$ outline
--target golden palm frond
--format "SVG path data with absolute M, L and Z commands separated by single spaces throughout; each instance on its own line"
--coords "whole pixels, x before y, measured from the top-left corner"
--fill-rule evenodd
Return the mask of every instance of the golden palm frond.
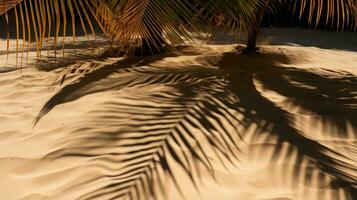
M 36 43 L 37 58 L 41 57 L 41 52 L 44 47 L 54 47 L 55 51 L 62 42 L 62 49 L 64 49 L 65 39 L 67 35 L 71 34 L 73 38 L 73 43 L 75 46 L 76 40 L 76 22 L 80 24 L 83 31 L 89 40 L 91 34 L 95 36 L 95 30 L 94 23 L 98 24 L 103 31 L 106 32 L 111 15 L 110 11 L 101 0 L 18 0 L 8 1 L 0 1 L 0 14 L 6 17 L 7 31 L 11 28 L 9 24 L 15 24 L 16 32 L 16 52 L 29 50 L 31 46 L 31 42 L 35 41 Z M 72 30 L 70 34 L 67 25 L 70 17 L 71 18 Z M 20 48 L 20 44 L 19 40 L 22 40 L 21 51 Z M 9 15 L 9 12 L 13 12 L 14 14 Z M 9 33 L 8 36 L 8 44 L 9 42 Z M 51 41 L 51 37 L 53 38 L 53 42 Z
M 215 28 L 214 33 L 218 31 L 226 31 L 238 33 L 243 32 L 247 33 L 252 31 L 255 27 L 254 25 L 256 22 L 256 13 L 263 9 L 265 2 L 264 0 L 215 0 L 207 1 L 201 0 L 199 2 L 201 7 L 206 11 L 207 15 L 204 19 L 208 19 L 207 21 L 211 22 Z
M 248 36 L 247 51 L 254 50 L 256 49 L 256 42 L 260 27 L 261 22 L 267 9 L 269 9 L 274 13 L 279 7 L 279 5 L 287 4 L 294 8 L 290 11 L 291 15 L 298 13 L 300 19 L 307 16 L 309 24 L 314 24 L 316 27 L 320 25 L 321 19 L 324 19 L 326 25 L 331 24 L 336 26 L 338 30 L 356 30 L 357 26 L 357 0 L 275 0 L 230 0 L 215 0 L 207 1 L 201 0 L 200 3 L 204 8 L 208 14 L 208 21 L 210 21 L 214 28 L 213 35 L 219 31 L 226 31 L 233 32 L 239 36 L 242 32 Z
M 323 17 L 327 23 L 336 23 L 338 28 L 343 30 L 346 26 L 357 28 L 357 4 L 356 0 L 245 0 L 173 0 L 169 1 L 155 0 L 28 0 L 0 0 L 0 14 L 5 16 L 7 24 L 14 22 L 16 26 L 16 52 L 20 51 L 18 40 L 22 39 L 22 53 L 25 47 L 29 48 L 32 39 L 36 41 L 36 48 L 39 57 L 44 45 L 58 47 L 59 39 L 62 35 L 62 45 L 67 34 L 67 18 L 72 18 L 72 31 L 73 41 L 75 45 L 76 31 L 76 20 L 80 24 L 85 35 L 95 34 L 93 22 L 96 22 L 107 35 L 112 42 L 118 42 L 120 48 L 143 46 L 152 53 L 157 49 L 161 49 L 164 43 L 175 44 L 193 40 L 192 30 L 197 30 L 200 24 L 210 22 L 210 26 L 216 27 L 215 30 L 226 30 L 256 35 L 259 28 L 260 21 L 266 9 L 280 3 L 286 3 L 294 6 L 294 13 L 298 12 L 300 16 L 307 15 L 309 23 L 318 25 Z M 9 19 L 8 11 L 14 11 L 16 19 Z M 50 44 L 50 37 L 54 38 L 54 43 Z
M 192 40 L 192 37 L 189 28 L 195 28 L 194 16 L 197 12 L 195 8 L 190 0 L 172 0 L 168 1 L 156 0 L 111 0 L 109 4 L 110 8 L 115 14 L 115 21 L 110 33 L 112 40 L 129 47 L 140 45 L 147 47 L 151 52 L 161 48 L 162 44 L 166 42 L 172 44 L 181 43 Z
M 9 10 L 15 6 L 23 0 L 0 0 L 0 15 L 3 15 L 4 14 Z
M 295 11 L 299 12 L 300 20 L 303 16 L 303 15 L 307 16 L 309 24 L 315 24 L 316 26 L 320 24 L 321 19 L 324 18 L 325 26 L 330 23 L 336 23 L 337 29 L 344 30 L 346 26 L 349 26 L 356 30 L 357 24 L 357 0 L 300 0 L 302 1 L 294 0 L 280 0 L 281 2 L 286 3 L 293 5 Z

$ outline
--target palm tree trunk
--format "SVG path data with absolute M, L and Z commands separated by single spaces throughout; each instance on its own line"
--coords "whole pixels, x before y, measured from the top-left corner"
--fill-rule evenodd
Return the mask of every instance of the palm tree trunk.
M 260 9 L 258 11 L 255 18 L 257 19 L 253 25 L 252 29 L 247 35 L 247 48 L 246 46 L 245 52 L 249 52 L 256 51 L 257 49 L 257 39 L 260 32 L 260 26 L 265 13 L 269 5 L 270 0 L 265 0 L 265 2 L 264 6 Z
M 248 33 L 247 48 L 246 46 L 245 52 L 249 52 L 256 51 L 257 47 L 256 46 L 257 42 L 257 38 L 260 31 L 260 27 L 255 27 L 254 30 L 253 29 L 251 33 Z

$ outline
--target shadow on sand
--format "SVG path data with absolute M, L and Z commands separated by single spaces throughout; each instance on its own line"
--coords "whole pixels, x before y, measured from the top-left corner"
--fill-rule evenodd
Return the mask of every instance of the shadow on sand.
M 199 55 L 197 60 L 211 63 L 211 67 L 196 65 L 157 67 L 155 62 L 179 55 L 172 53 L 167 53 L 161 56 L 125 58 L 114 64 L 103 66 L 84 74 L 79 80 L 66 85 L 46 103 L 36 119 L 35 124 L 55 107 L 91 94 L 110 92 L 118 97 L 107 101 L 103 108 L 98 107 L 95 111 L 98 123 L 94 126 L 86 127 L 82 137 L 73 141 L 64 149 L 53 152 L 47 156 L 55 159 L 67 156 L 75 156 L 96 157 L 105 163 L 121 166 L 102 177 L 108 184 L 83 196 L 84 199 L 110 195 L 113 199 L 126 196 L 130 199 L 146 199 L 165 195 L 165 178 L 169 176 L 180 192 L 180 184 L 174 174 L 174 164 L 181 167 L 197 188 L 200 181 L 200 171 L 197 166 L 201 163 L 214 178 L 214 169 L 209 152 L 216 156 L 226 168 L 239 162 L 240 142 L 245 141 L 246 131 L 256 123 L 253 139 L 269 132 L 265 138 L 266 142 L 274 140 L 277 144 L 271 157 L 272 162 L 281 159 L 295 158 L 293 174 L 286 175 L 295 180 L 303 178 L 303 184 L 308 185 L 312 182 L 311 171 L 305 171 L 301 168 L 316 168 L 318 172 L 318 185 L 328 185 L 333 189 L 343 188 L 346 199 L 352 199 L 356 194 L 356 160 L 316 140 L 310 135 L 306 135 L 294 126 L 294 115 L 275 102 L 265 97 L 256 85 L 257 80 L 265 88 L 287 98 L 294 104 L 324 119 L 323 123 L 337 127 L 334 137 L 351 139 L 347 129 L 348 123 L 356 133 L 357 109 L 356 105 L 357 81 L 355 76 L 342 72 L 333 72 L 336 76 L 330 76 L 307 70 L 282 66 L 282 64 L 292 64 L 297 61 L 282 54 L 261 53 L 239 55 L 236 51 L 217 56 Z M 290 144 L 287 155 L 282 153 L 282 143 Z M 180 55 L 195 55 L 195 53 L 181 50 Z M 264 147 L 259 152 L 264 155 Z M 110 159 L 100 157 L 109 155 Z M 327 176 L 331 180 L 326 184 Z M 292 156 L 297 150 L 297 157 Z M 303 161 L 308 165 L 302 166 Z

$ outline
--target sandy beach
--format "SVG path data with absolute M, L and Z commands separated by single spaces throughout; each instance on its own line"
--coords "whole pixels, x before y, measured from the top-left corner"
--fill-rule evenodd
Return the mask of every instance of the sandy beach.
M 295 28 L 264 29 L 260 41 L 261 48 L 258 53 L 241 54 L 236 50 L 239 45 L 230 40 L 201 43 L 195 47 L 185 46 L 169 50 L 161 55 L 144 57 L 98 57 L 94 56 L 103 49 L 92 50 L 85 46 L 77 48 L 80 58 L 73 56 L 72 45 L 66 53 L 66 63 L 56 67 L 43 63 L 40 68 L 34 64 L 20 68 L 14 52 L 6 55 L 6 40 L 0 39 L 0 199 L 19 200 L 111 199 L 230 200 L 244 199 L 251 200 L 332 200 L 355 199 L 357 195 L 357 34 L 307 30 Z M 28 63 L 34 63 L 35 51 L 32 51 Z M 15 49 L 15 41 L 11 40 L 11 49 Z

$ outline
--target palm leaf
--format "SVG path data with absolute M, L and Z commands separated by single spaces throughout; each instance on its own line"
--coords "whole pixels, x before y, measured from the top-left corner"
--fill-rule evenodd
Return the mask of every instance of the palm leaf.
M 293 9 L 291 14 L 298 13 L 301 20 L 304 15 L 307 16 L 309 23 L 318 26 L 323 17 L 326 24 L 335 23 L 339 30 L 343 30 L 348 26 L 351 31 L 357 27 L 357 2 L 354 0 L 301 0 L 303 1 L 295 0 L 255 0 L 251 1 L 245 0 L 236 0 L 230 1 L 222 0 L 211 0 L 209 1 L 201 1 L 200 3 L 207 13 L 208 17 L 207 20 L 212 22 L 214 28 L 213 35 L 223 30 L 236 33 L 242 33 L 249 34 L 259 30 L 260 23 L 266 10 L 269 9 L 273 12 L 278 9 L 280 4 L 289 4 Z
M 0 15 L 2 15 L 6 13 L 7 11 L 11 9 L 22 1 L 23 0 L 0 0 Z
M 142 46 L 144 41 L 142 39 L 146 40 L 150 43 L 149 47 L 151 51 L 161 48 L 164 38 L 166 42 L 172 44 L 181 44 L 188 41 L 192 41 L 192 37 L 189 28 L 196 28 L 193 16 L 198 13 L 190 0 L 174 0 L 170 1 L 154 0 L 117 0 L 115 1 L 110 1 L 109 5 L 111 9 L 115 14 L 116 18 L 113 28 L 110 33 L 112 40 L 119 42 L 119 44 L 130 48 L 131 47 Z
M 209 26 L 214 27 L 212 35 L 214 35 L 220 32 L 225 31 L 237 33 L 247 33 L 251 32 L 255 28 L 256 20 L 256 15 L 257 11 L 262 10 L 265 4 L 264 0 L 232 0 L 234 1 L 224 0 L 221 1 L 217 0 L 210 0 L 208 1 L 198 0 L 199 7 L 203 10 L 205 14 L 201 16 L 204 21 L 210 22 Z
M 23 0 L 19 1 L 0 1 L 0 14 L 6 17 L 7 29 L 12 28 L 7 24 L 12 23 L 16 24 L 16 52 L 20 51 L 19 44 L 22 39 L 21 52 L 29 51 L 31 47 L 31 42 L 36 41 L 37 60 L 41 58 L 41 52 L 44 47 L 54 47 L 55 51 L 56 51 L 58 47 L 62 42 L 63 55 L 64 53 L 65 38 L 69 33 L 67 25 L 68 18 L 71 18 L 72 29 L 71 33 L 73 37 L 72 42 L 75 46 L 76 40 L 76 23 L 79 21 L 83 31 L 89 40 L 92 40 L 89 35 L 95 35 L 94 22 L 96 22 L 105 33 L 107 30 L 111 13 L 103 2 L 99 0 L 37 0 Z M 9 18 L 8 12 L 13 11 L 15 19 Z M 8 44 L 10 38 L 8 34 Z M 57 53 L 55 52 L 54 55 L 56 58 Z
M 304 15 L 308 16 L 308 22 L 311 24 L 319 25 L 322 18 L 326 19 L 325 20 L 325 26 L 330 23 L 332 24 L 335 23 L 337 27 L 337 29 L 341 30 L 345 30 L 345 27 L 348 26 L 352 27 L 352 29 L 356 29 L 357 25 L 357 0 L 304 0 L 300 1 L 294 0 L 284 0 L 281 2 L 285 3 L 292 4 L 294 8 L 294 10 L 299 12 L 300 19 Z

